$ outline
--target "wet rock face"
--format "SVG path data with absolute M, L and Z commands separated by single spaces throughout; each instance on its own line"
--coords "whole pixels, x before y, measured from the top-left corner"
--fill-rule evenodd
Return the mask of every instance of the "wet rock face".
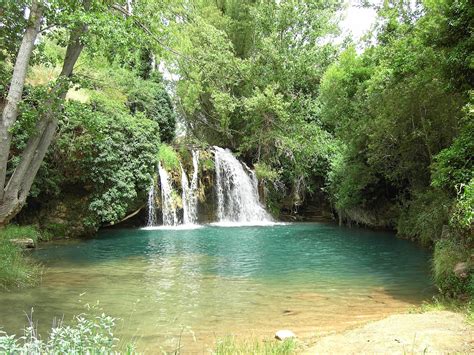
M 88 217 L 90 217 L 89 204 L 89 197 L 86 195 L 79 195 L 70 194 L 64 195 L 62 199 L 53 200 L 48 202 L 40 211 L 38 221 L 40 227 L 51 234 L 52 238 L 58 239 L 65 238 L 73 238 L 93 235 L 97 231 L 99 226 L 92 223 L 87 223 Z

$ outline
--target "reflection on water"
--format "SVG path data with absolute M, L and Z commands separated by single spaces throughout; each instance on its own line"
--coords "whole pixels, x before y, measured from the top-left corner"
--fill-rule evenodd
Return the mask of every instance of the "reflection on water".
M 118 335 L 124 338 L 138 337 L 139 349 L 144 350 L 173 349 L 180 337 L 185 350 L 202 351 L 212 346 L 216 337 L 232 333 L 261 336 L 273 334 L 276 329 L 290 328 L 302 337 L 333 331 L 402 310 L 417 304 L 431 295 L 432 291 L 429 274 L 428 252 L 407 241 L 397 239 L 391 234 L 353 229 L 345 229 L 323 224 L 294 224 L 263 227 L 221 228 L 212 226 L 188 230 L 117 230 L 100 233 L 96 239 L 48 244 L 33 254 L 45 263 L 46 271 L 40 286 L 26 290 L 0 294 L 0 323 L 9 333 L 18 332 L 24 324 L 23 313 L 33 307 L 41 330 L 48 329 L 54 317 L 69 317 L 84 311 L 83 304 L 99 302 L 106 313 L 122 319 Z

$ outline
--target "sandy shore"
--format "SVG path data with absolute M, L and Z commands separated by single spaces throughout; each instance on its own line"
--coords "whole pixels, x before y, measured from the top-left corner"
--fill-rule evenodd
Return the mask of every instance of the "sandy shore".
M 362 353 L 369 354 L 406 354 L 419 353 L 444 354 L 451 353 L 474 354 L 474 327 L 466 322 L 465 318 L 462 314 L 445 311 L 433 311 L 419 314 L 404 314 L 392 315 L 385 319 L 369 323 L 361 327 L 322 337 L 302 353 L 307 354 L 324 354 L 328 353 L 347 354 L 358 354 Z

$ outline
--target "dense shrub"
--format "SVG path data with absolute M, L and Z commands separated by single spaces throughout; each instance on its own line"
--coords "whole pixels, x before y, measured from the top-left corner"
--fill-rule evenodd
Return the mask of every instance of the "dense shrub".
M 85 190 L 88 196 L 90 215 L 86 222 L 94 224 L 119 221 L 133 207 L 140 195 L 146 193 L 156 164 L 159 141 L 158 125 L 140 114 L 133 116 L 125 112 L 110 112 L 96 103 L 86 104 L 72 101 L 67 103 L 61 123 L 58 138 L 51 148 L 36 185 L 39 192 L 56 191 L 59 196 L 62 189 L 71 190 L 71 186 L 78 186 Z M 50 181 L 55 183 L 55 188 L 51 187 Z
M 115 319 L 104 314 L 94 317 L 89 316 L 85 314 L 75 316 L 71 325 L 67 325 L 62 322 L 52 328 L 50 333 L 47 339 L 43 339 L 37 334 L 35 325 L 30 320 L 30 324 L 25 328 L 23 336 L 9 335 L 0 330 L 0 353 L 15 354 L 13 353 L 34 355 L 45 354 L 102 354 L 111 353 L 117 351 L 117 347 L 118 339 L 114 337 Z
M 470 255 L 471 252 L 462 241 L 450 239 L 442 239 L 436 242 L 433 260 L 433 266 L 434 280 L 440 291 L 443 295 L 450 297 L 468 297 L 474 300 L 473 278 L 472 265 L 469 265 Z M 466 273 L 462 275 L 455 273 L 455 268 L 457 264 L 463 262 L 468 262 Z
M 397 230 L 399 235 L 413 239 L 419 239 L 423 244 L 428 245 L 441 237 L 443 226 L 447 225 L 449 218 L 449 213 L 452 205 L 452 201 L 446 193 L 440 190 L 429 190 L 417 192 L 411 199 L 401 206 L 401 212 L 398 219 Z

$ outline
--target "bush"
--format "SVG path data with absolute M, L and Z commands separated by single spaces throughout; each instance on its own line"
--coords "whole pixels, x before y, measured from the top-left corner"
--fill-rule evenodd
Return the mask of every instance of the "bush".
M 438 190 L 428 190 L 415 193 L 411 200 L 402 206 L 402 210 L 397 222 L 397 230 L 399 235 L 413 239 L 418 239 L 424 244 L 430 244 L 441 236 L 443 226 L 449 223 L 449 211 L 453 201 L 442 191 Z
M 177 152 L 170 146 L 165 144 L 161 144 L 158 154 L 158 159 L 161 163 L 164 168 L 168 171 L 177 171 L 179 170 L 180 162 Z
M 474 159 L 471 158 L 474 151 L 474 104 L 465 106 L 470 111 L 466 116 L 467 123 L 463 126 L 459 135 L 450 146 L 444 149 L 436 155 L 432 167 L 432 185 L 450 191 L 451 193 L 455 192 L 455 188 L 468 183 L 474 178 Z M 474 102 L 474 91 L 471 95 L 471 100 Z
M 467 236 L 468 241 L 474 242 L 473 230 L 474 214 L 474 178 L 472 178 L 468 184 L 460 186 L 458 192 L 458 196 L 452 212 L 450 223 L 452 226 Z
M 466 262 L 470 257 L 470 250 L 464 246 L 461 242 L 451 239 L 443 239 L 436 242 L 433 260 L 433 270 L 435 283 L 443 296 L 451 297 L 455 298 L 468 296 L 472 299 L 474 294 L 472 266 L 470 266 L 471 269 L 466 277 L 459 276 L 454 273 L 455 266 L 460 262 Z
M 259 180 L 263 180 L 267 182 L 273 183 L 278 181 L 280 177 L 280 173 L 267 164 L 263 162 L 255 164 L 255 171 L 256 175 Z
M 59 325 L 53 327 L 47 339 L 43 340 L 37 333 L 34 325 L 31 319 L 29 326 L 25 328 L 24 335 L 17 338 L 16 335 L 10 335 L 0 331 L 0 353 L 16 353 L 33 355 L 40 354 L 89 354 L 112 353 L 117 346 L 118 340 L 113 334 L 116 320 L 113 318 L 104 314 L 96 317 L 90 317 L 86 314 L 82 314 L 74 317 L 72 325 L 66 325 L 61 322 Z
M 133 116 L 124 111 L 106 111 L 101 102 L 93 101 L 91 105 L 70 101 L 65 104 L 64 115 L 60 123 L 60 131 L 56 140 L 51 146 L 45 161 L 36 178 L 32 195 L 38 195 L 35 201 L 42 205 L 52 197 L 65 199 L 69 191 L 81 202 L 76 204 L 85 212 L 84 223 L 88 226 L 94 227 L 104 223 L 115 223 L 124 217 L 129 211 L 137 208 L 137 201 L 144 200 L 157 161 L 156 157 L 160 140 L 157 123 L 139 113 Z M 74 205 L 68 200 L 68 209 Z

